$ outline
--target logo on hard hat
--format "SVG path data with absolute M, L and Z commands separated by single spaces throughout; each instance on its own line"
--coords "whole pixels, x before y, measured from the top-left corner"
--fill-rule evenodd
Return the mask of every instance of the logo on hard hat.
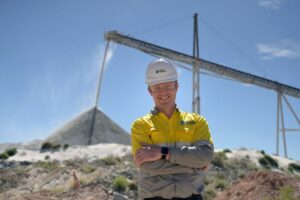
M 166 70 L 164 69 L 159 69 L 155 71 L 155 73 L 159 73 L 166 72 Z

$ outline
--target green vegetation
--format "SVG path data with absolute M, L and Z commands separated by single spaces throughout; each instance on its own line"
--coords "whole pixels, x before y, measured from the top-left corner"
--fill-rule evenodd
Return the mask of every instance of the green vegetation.
M 214 189 L 208 188 L 204 191 L 203 198 L 206 200 L 211 200 L 215 198 L 217 194 L 216 193 Z
M 289 170 L 293 172 L 294 170 L 298 172 L 300 172 L 300 165 L 296 163 L 290 163 L 288 167 Z
M 111 166 L 111 165 L 115 165 L 121 161 L 122 160 L 118 157 L 114 157 L 113 155 L 110 155 L 106 157 L 102 159 L 101 159 L 105 164 Z
M 61 144 L 53 144 L 52 149 L 52 150 L 56 151 L 60 149 L 61 148 Z
M 91 173 L 95 171 L 96 169 L 96 167 L 89 164 L 84 164 L 82 168 L 82 170 L 83 172 L 89 174 L 87 173 Z
M 280 192 L 279 199 L 277 200 L 292 200 L 296 199 L 294 197 L 294 192 L 295 192 L 293 188 L 290 186 L 285 186 L 281 188 L 280 187 Z
M 3 153 L 0 153 L 0 160 L 5 160 L 12 156 L 13 156 L 17 153 L 17 149 L 16 148 L 13 148 L 5 150 Z
M 68 149 L 69 148 L 69 144 L 64 144 L 63 149 L 64 150 Z
M 129 183 L 128 182 L 126 178 L 127 177 L 121 176 L 119 176 L 115 178 L 112 183 L 113 189 L 118 192 L 122 192 L 126 191 L 126 189 Z
M 50 170 L 56 169 L 60 167 L 60 166 L 59 162 L 50 162 L 46 161 L 48 162 L 41 161 L 37 161 L 39 162 L 35 162 L 33 165 L 34 167 L 38 167 Z
M 269 163 L 272 167 L 278 168 L 278 162 L 270 156 L 268 155 L 263 156 L 265 157 L 265 158 Z
M 226 153 L 230 153 L 233 152 L 229 149 L 224 149 L 223 152 Z
M 277 161 L 270 156 L 266 154 L 264 154 L 264 156 L 258 159 L 260 160 L 258 160 L 259 162 L 264 168 L 269 169 L 273 167 L 278 168 L 278 164 Z
M 5 160 L 9 158 L 9 155 L 5 152 L 3 153 L 1 153 L 0 156 L 0 160 Z
M 136 183 L 132 182 L 131 181 L 128 185 L 128 188 L 131 190 L 136 190 L 137 192 L 138 188 L 138 187 Z
M 299 200 L 294 197 L 295 189 L 290 186 L 283 186 L 285 187 L 281 187 L 279 193 L 279 197 L 274 200 Z M 264 197 L 266 198 L 263 198 L 263 200 L 272 200 L 268 197 Z
M 41 147 L 40 151 L 42 152 L 49 151 L 57 151 L 61 149 L 62 145 L 60 144 L 56 144 L 49 142 L 44 142 Z M 68 144 L 64 144 L 63 149 L 64 150 L 66 150 L 69 146 Z
M 222 191 L 227 188 L 228 188 L 229 183 L 228 182 L 227 180 L 223 179 L 216 178 L 214 181 L 215 187 L 215 189 L 221 190 Z
M 260 157 L 262 158 L 258 158 L 260 159 L 258 160 L 261 165 L 265 168 L 269 169 L 270 168 L 268 164 L 268 162 L 264 157 Z
M 225 166 L 224 165 L 225 160 L 226 160 L 228 159 L 225 153 L 223 152 L 218 152 L 214 154 L 214 158 L 212 162 L 211 163 L 216 166 L 221 168 Z
M 10 157 L 15 155 L 17 153 L 17 149 L 15 148 L 10 148 L 12 149 L 8 149 L 5 151 Z
M 44 142 L 41 147 L 41 150 L 48 150 L 52 149 L 53 144 L 49 142 Z

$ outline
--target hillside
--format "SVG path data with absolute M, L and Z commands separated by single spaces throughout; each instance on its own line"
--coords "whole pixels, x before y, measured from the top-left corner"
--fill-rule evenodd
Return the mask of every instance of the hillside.
M 22 149 L 17 149 L 17 153 L 6 160 L 0 160 L 0 199 L 15 200 L 27 199 L 34 200 L 50 200 L 57 199 L 72 200 L 87 199 L 91 200 L 96 199 L 137 199 L 137 172 L 133 164 L 130 152 L 130 146 L 114 144 L 99 144 L 90 146 L 72 146 L 66 149 L 61 149 L 53 151 L 38 152 Z M 296 199 L 300 199 L 300 180 L 299 176 L 300 170 L 300 165 L 295 161 L 265 154 L 263 151 L 245 149 L 233 150 L 217 150 L 214 159 L 208 171 L 205 182 L 206 186 L 206 190 L 204 196 L 206 200 L 223 200 L 227 199 L 240 200 L 260 199 L 265 200 Z

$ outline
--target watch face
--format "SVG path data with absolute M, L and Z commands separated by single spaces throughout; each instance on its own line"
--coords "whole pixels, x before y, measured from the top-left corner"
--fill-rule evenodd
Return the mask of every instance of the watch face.
M 165 155 L 168 154 L 168 148 L 166 147 L 162 147 L 161 152 L 161 154 Z

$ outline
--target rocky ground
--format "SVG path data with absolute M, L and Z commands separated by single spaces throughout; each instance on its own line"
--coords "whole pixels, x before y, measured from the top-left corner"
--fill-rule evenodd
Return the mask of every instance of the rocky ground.
M 96 159 L 94 153 L 91 160 L 88 155 L 83 157 L 76 156 L 71 159 L 63 160 L 56 160 L 51 158 L 51 153 L 44 156 L 42 160 L 38 161 L 14 161 L 13 156 L 7 160 L 0 160 L 0 199 L 11 200 L 89 200 L 132 199 L 137 199 L 137 171 L 133 164 L 131 156 L 129 152 L 126 153 L 121 155 L 110 155 L 100 156 Z M 241 149 L 237 151 L 224 150 L 216 152 L 214 160 L 207 172 L 205 183 L 206 185 L 206 190 L 204 194 L 205 200 L 248 200 L 252 199 L 271 200 L 277 200 L 300 199 L 300 188 L 299 163 L 292 160 L 282 160 L 281 158 L 266 155 L 263 151 Z M 289 164 L 294 163 L 294 168 Z
M 2 168 L 0 171 L 0 199 L 24 200 L 22 199 L 39 200 L 50 200 L 58 199 L 71 200 L 84 199 L 88 200 L 99 199 L 136 199 L 136 172 L 131 161 L 131 156 L 128 155 L 121 158 L 111 156 L 90 162 L 86 160 L 70 160 L 62 162 L 54 161 L 41 161 L 32 163 L 28 162 L 17 162 L 9 161 L 1 162 Z M 113 182 L 119 176 L 126 177 L 126 183 L 113 184 Z
M 248 175 L 236 183 L 234 183 L 232 187 L 228 190 L 221 194 L 213 200 L 237 200 L 241 199 L 246 200 L 260 199 L 264 200 L 285 199 L 300 199 L 300 181 L 292 177 L 287 176 L 284 174 L 278 172 L 262 171 L 253 172 Z

